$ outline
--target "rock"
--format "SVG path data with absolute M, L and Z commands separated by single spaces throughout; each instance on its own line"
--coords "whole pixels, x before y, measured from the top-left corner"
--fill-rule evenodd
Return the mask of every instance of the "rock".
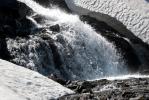
M 149 79 L 148 77 L 144 78 L 140 76 L 140 78 L 133 78 L 133 77 L 128 79 L 122 80 L 123 79 L 115 80 L 109 80 L 103 79 L 105 80 L 86 81 L 72 81 L 70 84 L 66 85 L 69 88 L 73 90 L 76 90 L 72 87 L 78 88 L 76 87 L 84 87 L 80 93 L 80 91 L 76 91 L 76 94 L 69 95 L 65 96 L 59 98 L 59 100 L 85 100 L 105 100 L 109 99 L 112 100 L 116 99 L 125 100 L 136 100 L 141 99 L 145 100 L 149 98 L 149 89 L 148 87 Z M 114 88 L 111 88 L 112 87 Z
M 140 72 L 141 74 L 145 75 L 149 75 L 149 70 L 144 70 Z
M 52 74 L 49 76 L 47 77 L 55 81 L 64 86 L 65 85 L 66 85 L 68 81 L 64 79 L 60 78 L 53 74 Z
M 4 33 L 6 36 L 7 37 L 12 37 L 16 36 L 16 30 L 12 27 L 9 25 L 4 25 L 3 28 Z
M 0 6 L 1 8 L 8 8 L 9 9 L 10 8 L 10 9 L 15 9 L 17 5 L 17 1 L 16 0 L 1 0 Z M 3 9 L 4 11 L 5 9 Z M 2 9 L 1 9 L 2 10 Z
M 60 32 L 60 27 L 57 23 L 56 25 L 50 26 L 50 28 L 49 29 L 54 32 Z
M 0 59 L 8 60 L 8 61 L 13 57 L 11 57 L 9 52 L 8 51 L 6 42 L 5 37 L 0 37 Z
M 18 10 L 17 1 L 15 0 L 1 0 L 0 7 L 0 16 L 1 14 L 0 20 L 3 15 L 5 16 L 6 15 L 10 17 L 17 18 L 18 17 L 18 13 L 17 8 Z
M 32 27 L 30 26 L 29 25 L 30 25 L 32 24 L 27 23 L 27 20 L 24 21 L 26 22 L 23 22 L 23 19 L 26 19 L 26 17 L 28 11 L 30 11 L 26 9 L 29 9 L 27 6 L 24 6 L 26 5 L 15 0 L 2 0 L 0 6 L 1 10 L 0 8 L 0 23 L 1 31 L 0 31 L 1 33 L 0 34 L 4 34 L 6 37 L 10 37 L 12 38 L 16 37 L 20 35 L 20 36 L 27 35 L 26 33 L 24 34 L 19 31 L 21 33 L 17 33 L 19 29 L 20 31 L 22 27 L 23 30 L 24 28 L 24 26 L 27 28 L 28 28 Z M 28 25 L 27 27 L 24 25 Z M 25 29 L 25 31 L 26 30 L 28 29 Z M 26 10 L 26 13 L 25 11 Z M 30 22 L 31 23 L 31 20 Z
M 33 13 L 32 9 L 27 6 L 27 5 L 23 3 L 18 1 L 17 3 L 18 7 L 19 16 L 19 20 L 26 18 L 26 16 L 28 16 L 32 14 Z

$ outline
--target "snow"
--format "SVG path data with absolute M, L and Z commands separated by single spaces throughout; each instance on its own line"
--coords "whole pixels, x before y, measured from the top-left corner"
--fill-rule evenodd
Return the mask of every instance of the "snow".
M 59 97 L 67 94 L 71 94 L 74 93 L 74 92 L 68 89 L 57 83 L 52 80 L 45 77 L 36 72 L 30 70 L 22 67 L 3 60 L 0 60 L 0 100 L 46 100 L 55 99 Z
M 124 27 L 118 23 L 106 16 L 107 15 L 119 21 L 124 25 L 132 32 L 138 37 L 142 39 L 145 42 L 149 43 L 149 2 L 148 2 L 145 0 L 65 0 L 69 8 L 74 11 L 82 15 L 89 15 L 99 20 L 102 20 L 106 22 L 112 26 L 114 28 L 116 28 L 120 31 L 118 32 L 123 32 L 125 27 Z

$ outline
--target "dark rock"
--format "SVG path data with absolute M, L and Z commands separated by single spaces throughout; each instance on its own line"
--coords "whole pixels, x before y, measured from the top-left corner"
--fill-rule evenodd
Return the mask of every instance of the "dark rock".
M 149 75 L 149 70 L 144 70 L 140 72 L 141 74 L 145 75 Z
M 60 32 L 60 27 L 57 23 L 56 25 L 50 26 L 50 28 L 49 29 L 54 32 Z
M 26 18 L 26 16 L 28 16 L 32 14 L 33 12 L 34 11 L 25 4 L 21 2 L 17 2 L 18 6 L 19 20 Z
M 17 1 L 15 0 L 1 0 L 0 7 L 2 8 L 6 8 L 15 9 L 17 5 Z
M 66 85 L 68 81 L 67 81 L 64 79 L 60 78 L 53 74 L 52 74 L 49 76 L 47 77 L 57 82 L 62 85 Z
M 39 36 L 43 38 L 42 39 L 46 40 L 47 41 L 48 41 L 50 47 L 52 52 L 53 56 L 54 63 L 57 69 L 60 69 L 61 64 L 62 66 L 62 61 L 59 53 L 57 47 L 55 43 L 57 42 L 55 41 L 49 36 L 45 34 L 43 34 Z
M 136 97 L 136 94 L 133 92 L 124 92 L 122 95 L 123 98 L 132 98 Z
M 7 16 L 10 17 L 14 18 L 18 18 L 18 14 L 19 16 L 18 12 L 17 8 L 18 9 L 17 1 L 15 0 L 1 0 L 0 3 L 0 22 L 2 17 L 3 17 L 3 18 Z M 3 19 L 2 18 L 2 20 L 3 20 Z
M 33 30 L 34 31 L 33 29 L 35 29 L 35 27 L 34 23 L 30 20 L 26 18 L 24 18 L 20 20 L 19 21 L 20 26 L 17 27 L 17 32 L 15 36 L 18 36 L 25 37 L 31 34 Z M 34 32 L 34 34 L 35 33 L 37 32 Z
M 109 35 L 105 35 L 105 36 L 107 39 L 115 44 L 118 51 L 122 56 L 124 61 L 127 65 L 129 70 L 132 72 L 137 72 L 138 71 L 140 66 L 141 66 L 141 62 L 136 52 L 132 46 L 131 47 L 130 43 L 123 38 L 115 36 Z
M 23 22 L 24 19 L 26 19 L 27 12 L 30 11 L 27 9 L 29 9 L 26 5 L 15 0 L 2 0 L 0 4 L 0 34 L 6 35 L 4 36 L 7 37 L 15 38 L 13 37 L 28 35 L 26 31 L 25 35 L 24 33 L 19 31 L 21 33 L 17 33 L 19 29 L 20 31 L 21 29 L 21 28 L 25 30 L 29 30 L 27 29 L 31 27 L 30 25 L 32 25 L 28 23 L 30 22 L 26 20 Z M 26 9 L 26 13 L 25 11 L 24 9 Z
M 8 51 L 6 42 L 5 37 L 2 37 L 1 35 L 0 40 L 0 59 L 3 59 L 9 61 L 11 58 L 10 53 Z
M 110 100 L 131 100 L 129 99 L 136 100 L 147 100 L 149 97 L 149 87 L 148 89 L 149 78 L 141 78 L 135 79 L 137 78 L 130 78 L 132 79 L 120 80 L 114 80 L 108 81 L 110 80 L 104 80 L 86 81 L 81 81 L 83 82 L 77 81 L 73 81 L 69 84 L 65 86 L 69 88 L 73 90 L 75 90 L 69 87 L 75 87 L 73 86 L 78 87 L 81 85 L 81 87 L 85 87 L 84 88 L 82 92 L 78 91 L 76 91 L 76 94 L 68 95 L 64 96 L 59 98 L 59 100 Z M 94 85 L 92 88 L 91 84 L 95 84 Z M 111 88 L 112 85 L 115 88 Z M 83 84 L 84 83 L 86 84 Z
M 33 15 L 34 20 L 38 23 L 40 24 L 44 24 L 46 22 L 42 19 L 47 19 L 43 16 L 39 15 L 35 15 L 34 17 Z
M 3 31 L 7 38 L 8 37 L 12 37 L 17 35 L 14 33 L 16 33 L 14 28 L 9 25 L 4 25 L 3 27 Z

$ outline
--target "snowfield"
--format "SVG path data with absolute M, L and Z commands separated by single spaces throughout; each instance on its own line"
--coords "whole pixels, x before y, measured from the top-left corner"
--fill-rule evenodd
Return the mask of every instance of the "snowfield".
M 52 80 L 45 77 L 36 72 L 30 70 L 22 67 L 3 60 L 0 60 L 0 100 L 45 100 L 56 99 L 61 96 L 68 94 L 70 94 L 74 93 L 74 92 L 68 89 L 57 83 Z
M 77 13 L 78 13 L 82 15 L 90 15 L 90 16 L 95 18 L 106 22 L 111 26 L 116 29 L 120 32 L 122 33 L 125 31 L 125 27 L 121 25 L 121 23 L 126 26 L 126 28 L 130 30 L 132 32 L 138 37 L 140 38 L 145 42 L 149 43 L 149 2 L 146 0 L 65 0 L 69 8 Z M 116 21 L 111 18 L 117 18 L 115 19 L 119 21 L 122 23 L 114 22 Z M 126 33 L 127 35 L 127 32 Z

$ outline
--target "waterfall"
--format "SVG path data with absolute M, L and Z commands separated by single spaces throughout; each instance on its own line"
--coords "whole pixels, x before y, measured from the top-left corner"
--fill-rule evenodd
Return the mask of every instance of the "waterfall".
M 50 72 L 54 72 L 54 70 L 58 71 L 62 71 L 60 73 L 64 78 L 71 79 L 95 79 L 100 78 L 106 76 L 114 76 L 124 74 L 128 73 L 127 72 L 126 66 L 121 56 L 117 51 L 114 45 L 108 41 L 94 30 L 91 26 L 87 24 L 82 22 L 77 15 L 71 14 L 69 14 L 55 7 L 51 8 L 46 8 L 42 6 L 34 1 L 30 0 L 19 0 L 19 1 L 24 3 L 34 11 L 34 13 L 43 16 L 44 23 L 43 23 L 38 26 L 45 27 L 51 25 L 56 25 L 58 24 L 60 28 L 60 32 L 52 34 L 50 30 L 49 31 L 48 29 L 50 38 L 54 41 L 56 41 L 55 43 L 57 50 L 59 54 L 59 59 L 61 60 L 62 64 L 58 65 L 54 65 L 51 57 L 48 57 L 49 62 L 52 62 L 48 65 L 45 66 L 49 68 L 49 73 Z M 44 63 L 44 60 L 40 61 L 41 58 L 37 58 L 39 57 L 35 49 L 29 51 L 28 55 L 32 54 L 32 56 L 36 56 L 29 59 L 28 63 L 29 61 L 33 63 L 29 65 L 31 66 L 35 66 L 34 64 L 35 62 L 42 66 L 43 65 L 39 63 Z M 33 48 L 37 48 L 35 47 L 39 42 L 35 42 L 31 43 L 29 42 L 36 40 L 36 41 L 40 41 L 41 39 L 42 38 L 32 37 L 30 38 L 34 40 L 29 40 L 28 39 L 26 47 L 28 45 L 32 47 Z M 13 44 L 7 47 L 11 50 L 17 46 L 23 45 L 19 43 L 21 43 L 22 42 L 17 43 L 17 41 L 9 40 L 8 39 L 8 44 Z M 45 49 L 49 51 L 42 51 L 43 48 L 47 48 L 45 44 L 41 49 L 43 56 L 46 52 L 50 53 L 47 55 L 51 56 L 52 55 L 51 50 L 47 49 Z M 25 58 L 23 57 L 17 57 L 19 60 L 23 59 Z M 14 53 L 14 55 L 18 55 L 19 56 L 21 54 Z M 22 56 L 28 56 L 23 54 Z M 24 66 L 28 66 L 27 64 L 25 65 L 24 63 Z M 30 17 L 32 19 L 33 19 L 31 15 Z M 28 61 L 27 57 L 25 59 L 27 59 Z

